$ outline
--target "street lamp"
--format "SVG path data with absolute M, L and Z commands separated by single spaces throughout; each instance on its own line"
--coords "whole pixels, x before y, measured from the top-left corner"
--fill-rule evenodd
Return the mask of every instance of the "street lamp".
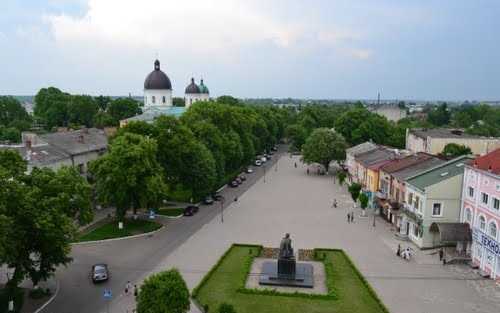
M 221 219 L 221 223 L 225 222 L 224 221 L 223 215 L 224 205 L 225 199 L 222 195 L 221 197 L 220 202 Z

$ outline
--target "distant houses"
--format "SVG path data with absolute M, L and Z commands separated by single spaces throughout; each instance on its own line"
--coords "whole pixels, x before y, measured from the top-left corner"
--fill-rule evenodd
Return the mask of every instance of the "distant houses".
M 500 147 L 495 150 L 496 139 L 454 134 L 447 136 L 448 130 L 436 130 L 429 132 L 425 130 L 408 131 L 411 136 L 423 139 L 426 144 L 420 143 L 416 145 L 411 140 L 421 140 L 409 137 L 408 150 L 400 150 L 368 142 L 346 149 L 346 166 L 350 183 L 359 183 L 362 187 L 362 191 L 369 196 L 371 207 L 389 223 L 394 225 L 395 235 L 403 240 L 409 240 L 422 249 L 443 248 L 443 262 L 470 261 L 481 270 L 484 275 L 500 281 Z M 449 160 L 444 160 L 439 155 L 447 141 L 468 145 L 480 157 L 462 156 Z
M 89 162 L 96 159 L 107 151 L 108 139 L 104 130 L 93 128 L 86 128 L 78 130 L 62 131 L 47 134 L 39 135 L 32 133 L 23 133 L 21 145 L 0 146 L 0 149 L 12 149 L 18 152 L 27 163 L 28 173 L 35 167 L 41 168 L 46 167 L 56 170 L 64 166 L 75 166 L 81 174 L 86 174 L 88 169 Z

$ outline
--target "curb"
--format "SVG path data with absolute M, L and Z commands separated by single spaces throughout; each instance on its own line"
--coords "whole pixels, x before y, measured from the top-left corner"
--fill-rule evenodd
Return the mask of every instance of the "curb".
M 48 301 L 43 304 L 43 305 L 33 312 L 34 313 L 39 313 L 44 310 L 46 306 L 47 306 L 55 299 L 58 294 L 60 288 L 59 281 L 56 280 L 56 290 L 55 292 L 50 299 L 46 300 Z
M 135 235 L 123 237 L 107 239 L 92 241 L 79 242 L 71 243 L 72 246 L 77 245 L 94 244 L 99 243 L 103 243 L 115 241 L 130 239 L 138 238 L 152 235 L 164 229 L 166 225 L 161 225 L 163 226 L 154 231 L 146 233 Z
M 185 215 L 181 214 L 177 216 L 164 216 L 166 215 L 157 214 L 156 216 L 161 218 L 172 219 L 178 219 L 183 217 Z

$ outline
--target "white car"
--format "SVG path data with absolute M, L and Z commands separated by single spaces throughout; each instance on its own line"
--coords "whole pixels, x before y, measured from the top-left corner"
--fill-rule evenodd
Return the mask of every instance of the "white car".
M 261 160 L 255 160 L 255 164 L 254 162 L 255 166 L 261 166 L 262 164 Z
M 262 157 L 261 160 L 262 163 L 264 163 L 268 160 L 267 159 L 266 157 Z

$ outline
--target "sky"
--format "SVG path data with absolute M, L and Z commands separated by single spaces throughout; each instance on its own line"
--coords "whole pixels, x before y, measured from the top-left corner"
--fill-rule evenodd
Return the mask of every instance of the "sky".
M 455 100 L 500 100 L 500 1 L 494 0 L 376 0 L 85 0 L 0 0 L 0 94 L 23 95 L 35 94 L 40 88 L 52 86 L 74 94 L 107 95 L 142 95 L 144 78 L 153 68 L 154 59 L 159 58 L 162 70 L 171 78 L 174 96 L 182 96 L 191 78 L 203 79 L 213 96 L 227 94 L 244 98 L 285 97 L 323 99 L 375 99 L 379 91 L 382 99 Z

